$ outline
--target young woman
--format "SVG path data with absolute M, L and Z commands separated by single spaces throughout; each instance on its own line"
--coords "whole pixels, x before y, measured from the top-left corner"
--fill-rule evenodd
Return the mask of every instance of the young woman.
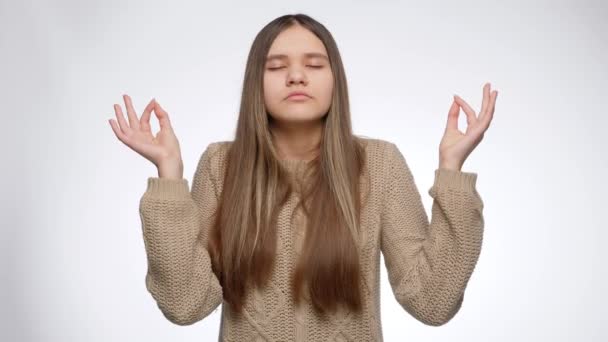
M 438 326 L 446 323 L 460 310 L 466 286 L 479 257 L 483 234 L 483 203 L 476 189 L 477 173 L 461 172 L 463 162 L 482 138 L 492 119 L 497 93 L 484 85 L 481 111 L 478 116 L 463 100 L 456 96 L 448 112 L 446 131 L 439 147 L 439 164 L 429 194 L 434 198 L 430 224 L 408 165 L 394 142 L 352 135 L 346 77 L 336 43 L 327 29 L 309 16 L 300 14 L 280 16 L 264 27 L 254 40 L 247 61 L 240 112 L 234 141 L 210 142 L 200 158 L 190 189 L 183 175 L 182 155 L 167 112 L 153 99 L 138 119 L 129 96 L 124 97 L 129 122 L 125 122 L 120 105 L 115 105 L 117 121 L 109 120 L 118 139 L 156 165 L 159 177 L 150 177 L 139 205 L 148 264 L 145 285 L 167 320 L 185 326 L 203 319 L 222 304 L 220 341 L 381 341 L 379 257 L 382 251 L 394 296 L 407 312 L 424 324 Z M 465 135 L 457 129 L 460 108 L 467 114 L 468 126 Z M 148 124 L 153 110 L 159 121 L 161 131 L 154 137 Z

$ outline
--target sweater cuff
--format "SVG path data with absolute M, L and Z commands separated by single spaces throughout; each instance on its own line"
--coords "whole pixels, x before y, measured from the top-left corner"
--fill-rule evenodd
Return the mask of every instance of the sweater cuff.
M 441 168 L 435 169 L 435 186 L 438 188 L 449 188 L 467 191 L 472 191 L 476 188 L 477 173 L 469 172 L 464 172 L 456 170 Z
M 147 181 L 147 188 L 146 192 L 150 195 L 157 197 L 164 198 L 182 198 L 188 196 L 190 193 L 188 184 L 188 180 L 184 178 L 180 179 L 174 179 L 155 177 L 149 177 Z

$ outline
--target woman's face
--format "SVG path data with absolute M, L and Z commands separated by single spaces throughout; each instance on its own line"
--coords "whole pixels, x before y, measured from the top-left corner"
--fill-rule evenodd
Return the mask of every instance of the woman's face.
M 270 47 L 265 66 L 264 75 L 264 100 L 267 111 L 277 122 L 288 123 L 317 121 L 328 112 L 331 102 L 333 90 L 333 76 L 325 47 L 321 40 L 311 32 L 297 24 L 285 30 L 278 35 Z M 292 91 L 301 91 L 309 96 L 288 97 Z

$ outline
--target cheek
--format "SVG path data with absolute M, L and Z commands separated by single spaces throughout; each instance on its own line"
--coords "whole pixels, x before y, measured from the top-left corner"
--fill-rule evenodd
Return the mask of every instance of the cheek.
M 273 102 L 273 99 L 276 98 L 277 90 L 277 80 L 265 75 L 264 78 L 263 84 L 264 98 L 266 102 Z
M 330 72 L 328 75 L 324 75 L 322 79 L 321 78 L 319 83 L 320 85 L 320 90 L 322 91 L 323 97 L 326 101 L 330 101 L 332 96 L 334 83 L 333 78 L 333 76 Z

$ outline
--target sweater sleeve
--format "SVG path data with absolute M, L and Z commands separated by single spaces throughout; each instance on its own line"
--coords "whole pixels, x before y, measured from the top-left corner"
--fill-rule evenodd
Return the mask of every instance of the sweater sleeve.
M 394 296 L 403 308 L 415 318 L 426 325 L 437 326 L 443 325 L 453 318 L 461 307 L 464 297 L 464 291 L 475 267 L 481 250 L 484 222 L 482 214 L 483 202 L 476 189 L 477 174 L 441 168 L 435 170 L 434 183 L 428 193 L 433 199 L 431 220 L 430 224 L 413 177 L 403 156 L 395 144 L 391 143 L 387 146 L 388 170 L 388 180 L 386 184 L 384 203 L 382 211 L 381 248 L 390 283 Z
M 206 248 L 207 232 L 210 227 L 217 204 L 217 195 L 211 171 L 213 167 L 211 160 L 214 145 L 210 144 L 202 154 L 193 178 L 192 193 L 188 187 L 188 181 L 184 179 L 178 180 L 154 177 L 148 177 L 147 188 L 140 201 L 139 209 L 148 266 L 145 283 L 147 289 L 166 318 L 177 325 L 189 325 L 201 320 L 207 316 L 222 303 L 222 288 L 216 276 L 212 271 L 210 257 Z M 196 241 L 200 232 L 202 240 Z

